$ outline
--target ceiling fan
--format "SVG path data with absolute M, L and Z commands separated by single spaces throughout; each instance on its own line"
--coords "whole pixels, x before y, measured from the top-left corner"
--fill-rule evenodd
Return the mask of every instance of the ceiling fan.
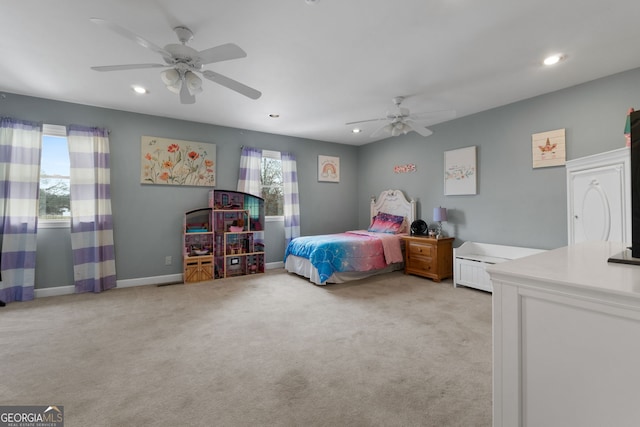
M 184 104 L 195 104 L 195 95 L 202 92 L 202 81 L 196 73 L 200 74 L 205 78 L 239 93 L 252 99 L 257 99 L 261 96 L 261 92 L 230 78 L 210 70 L 203 70 L 203 66 L 207 64 L 246 57 L 246 52 L 232 42 L 200 51 L 187 46 L 187 42 L 193 39 L 193 33 L 189 28 L 182 26 L 173 28 L 181 44 L 169 44 L 162 48 L 134 33 L 120 26 L 100 18 L 91 18 L 92 22 L 105 27 L 118 34 L 136 43 L 161 55 L 165 63 L 149 63 L 105 66 L 95 66 L 90 68 L 97 71 L 114 71 L 153 68 L 167 68 L 160 73 L 162 80 L 169 90 L 180 95 L 180 101 Z
M 375 121 L 388 121 L 388 123 L 374 131 L 371 135 L 373 137 L 377 136 L 382 130 L 394 136 L 398 136 L 413 131 L 425 137 L 430 136 L 433 132 L 427 128 L 425 122 L 431 122 L 449 119 L 455 117 L 455 112 L 451 110 L 434 111 L 430 112 L 411 114 L 408 108 L 401 107 L 401 104 L 405 98 L 401 96 L 392 98 L 397 110 L 392 112 L 388 112 L 386 117 L 349 122 L 345 125 L 350 125 Z

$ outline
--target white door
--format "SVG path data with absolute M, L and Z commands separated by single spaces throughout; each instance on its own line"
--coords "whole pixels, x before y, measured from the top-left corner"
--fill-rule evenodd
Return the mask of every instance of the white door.
M 583 174 L 575 173 L 573 184 L 573 210 L 574 232 L 574 243 L 585 241 L 623 241 L 621 217 L 620 213 L 622 209 L 621 202 L 621 189 L 619 185 L 620 179 L 616 170 L 611 168 L 607 168 L 597 172 L 591 171 Z
M 602 165 L 592 164 L 590 168 L 573 170 L 568 165 L 568 186 L 569 244 L 587 241 L 600 241 L 629 242 L 630 234 L 630 227 L 627 223 L 630 219 L 628 201 L 630 196 L 626 194 L 629 190 L 625 168 L 628 163 L 628 158 L 623 157 L 620 161 Z

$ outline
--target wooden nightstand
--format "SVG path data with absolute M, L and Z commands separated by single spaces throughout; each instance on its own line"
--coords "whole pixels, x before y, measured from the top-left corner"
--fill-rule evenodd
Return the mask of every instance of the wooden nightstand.
M 405 243 L 404 266 L 404 273 L 417 275 L 433 279 L 436 283 L 453 276 L 453 237 L 437 239 L 433 238 L 417 236 L 402 236 Z

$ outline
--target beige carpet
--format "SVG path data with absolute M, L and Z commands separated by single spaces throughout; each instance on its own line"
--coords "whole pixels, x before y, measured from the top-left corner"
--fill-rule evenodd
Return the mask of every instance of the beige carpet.
M 491 295 L 477 290 L 452 287 L 450 280 L 440 283 L 398 272 L 346 284 L 321 287 L 281 270 L 272 270 L 265 274 L 186 285 L 152 286 L 111 290 L 101 294 L 87 294 L 45 298 L 0 308 L 0 405 L 64 405 L 66 427 L 86 426 L 491 426 Z

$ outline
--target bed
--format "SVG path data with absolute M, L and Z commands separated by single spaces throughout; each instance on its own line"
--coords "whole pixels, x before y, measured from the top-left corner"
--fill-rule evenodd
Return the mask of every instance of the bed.
M 403 248 L 401 236 L 407 234 L 411 223 L 416 219 L 416 204 L 414 200 L 408 201 L 401 190 L 384 190 L 378 198 L 372 197 L 370 205 L 371 223 L 368 229 L 347 231 L 343 233 L 299 237 L 292 240 L 285 250 L 285 270 L 307 278 L 314 284 L 323 285 L 361 279 L 375 275 L 403 269 Z

